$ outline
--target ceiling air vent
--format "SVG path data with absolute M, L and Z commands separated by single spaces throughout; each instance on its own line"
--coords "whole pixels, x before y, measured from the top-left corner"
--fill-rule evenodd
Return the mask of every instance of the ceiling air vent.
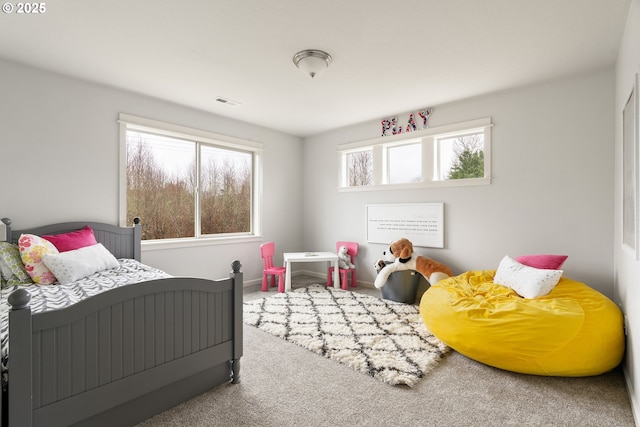
M 234 107 L 241 104 L 239 102 L 235 101 L 222 97 L 216 97 L 215 100 L 217 102 L 224 104 L 228 106 Z

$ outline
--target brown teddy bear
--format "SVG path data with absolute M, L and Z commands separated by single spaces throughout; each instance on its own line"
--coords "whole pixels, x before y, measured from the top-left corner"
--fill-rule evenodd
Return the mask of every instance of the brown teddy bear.
M 376 288 L 380 288 L 384 286 L 390 274 L 396 271 L 409 270 L 414 270 L 423 275 L 428 282 L 432 285 L 453 275 L 449 267 L 441 263 L 426 257 L 420 256 L 413 256 L 413 243 L 404 237 L 391 243 L 389 250 L 383 253 L 391 263 L 386 263 L 384 259 L 376 261 L 375 267 L 378 272 L 374 284 Z

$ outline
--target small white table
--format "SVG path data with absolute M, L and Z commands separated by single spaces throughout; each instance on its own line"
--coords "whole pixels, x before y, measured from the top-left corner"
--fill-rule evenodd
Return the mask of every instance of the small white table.
M 334 288 L 339 288 L 340 286 L 338 266 L 338 258 L 337 254 L 329 252 L 294 252 L 292 253 L 283 253 L 284 264 L 286 268 L 285 283 L 285 292 L 290 291 L 291 289 L 291 276 L 292 272 L 291 265 L 294 262 L 332 262 L 334 267 L 334 279 L 333 277 Z

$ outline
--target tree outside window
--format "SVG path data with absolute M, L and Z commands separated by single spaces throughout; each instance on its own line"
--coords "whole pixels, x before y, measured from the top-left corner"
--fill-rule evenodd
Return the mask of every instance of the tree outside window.
M 448 180 L 457 179 L 480 178 L 484 176 L 484 147 L 482 135 L 478 134 L 466 136 L 456 138 L 454 145 L 454 152 L 456 157 L 447 176 Z
M 136 215 L 143 220 L 143 240 L 183 238 L 234 233 L 251 233 L 252 167 L 252 153 L 223 148 L 192 141 L 135 131 L 127 131 L 126 146 L 127 155 L 126 170 L 126 216 L 129 224 Z
M 442 180 L 450 180 L 476 178 L 481 178 L 485 176 L 484 165 L 484 139 L 483 134 L 475 133 L 475 134 L 453 137 L 449 137 L 438 140 L 439 156 L 440 163 L 439 172 L 439 178 Z
M 347 154 L 347 167 L 348 185 L 352 187 L 355 186 L 367 186 L 373 184 L 373 150 L 369 150 L 365 151 L 361 151 Z

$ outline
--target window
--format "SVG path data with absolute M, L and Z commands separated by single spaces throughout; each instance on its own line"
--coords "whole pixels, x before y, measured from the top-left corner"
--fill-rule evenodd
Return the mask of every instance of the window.
M 121 159 L 121 222 L 131 224 L 134 217 L 141 217 L 143 225 L 143 241 L 172 239 L 251 236 L 256 235 L 259 213 L 258 198 L 255 189 L 259 187 L 260 178 L 256 172 L 260 160 L 261 144 L 121 114 L 121 142 L 123 155 Z
M 349 186 L 364 186 L 373 184 L 373 150 L 366 150 L 364 151 L 358 151 L 346 154 L 346 159 L 347 167 L 346 165 L 347 181 Z
M 437 165 L 437 172 L 434 178 L 436 180 L 468 179 L 473 178 L 482 178 L 485 176 L 484 171 L 484 132 L 475 132 L 470 134 L 455 136 L 447 136 L 440 138 L 435 138 L 435 142 Z
M 421 142 L 409 144 L 397 145 L 388 147 L 386 152 L 387 156 L 387 169 L 389 177 L 387 181 L 391 184 L 417 182 L 422 181 L 422 157 L 421 152 L 422 146 Z
M 339 181 L 340 191 L 358 191 L 378 189 L 413 188 L 444 186 L 483 185 L 490 184 L 491 119 L 486 118 L 466 122 L 346 144 L 340 145 L 338 150 L 343 161 Z

